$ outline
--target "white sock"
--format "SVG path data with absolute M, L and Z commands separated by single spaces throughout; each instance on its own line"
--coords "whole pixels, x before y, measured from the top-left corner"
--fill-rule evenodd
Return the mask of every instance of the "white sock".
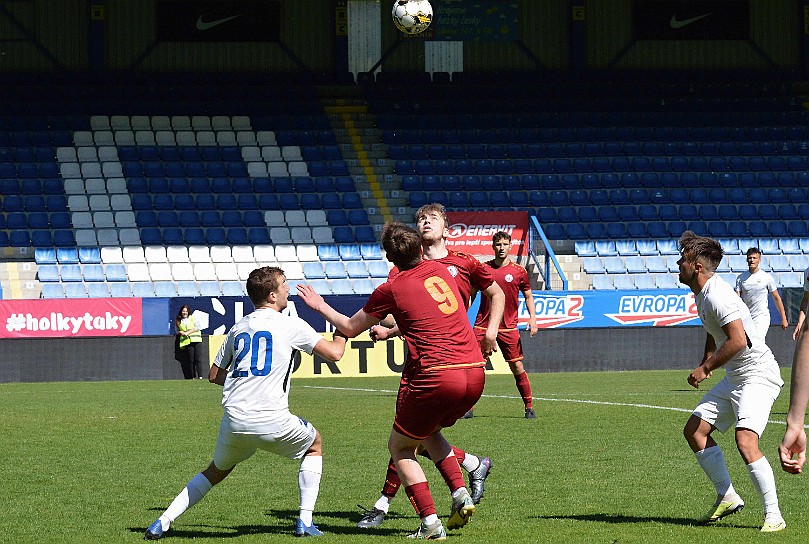
M 431 514 L 422 519 L 422 521 L 425 525 L 430 526 L 434 524 L 438 521 L 439 521 L 437 514 Z
M 315 504 L 318 496 L 323 464 L 322 456 L 317 455 L 308 455 L 303 458 L 300 465 L 299 474 L 300 504 L 300 518 L 307 526 L 312 524 L 312 516 Z
M 463 461 L 460 465 L 468 472 L 473 471 L 479 467 L 480 463 L 480 459 L 476 456 L 467 452 Z
M 765 518 L 769 521 L 782 519 L 779 507 L 773 470 L 766 458 L 767 457 L 763 457 L 747 465 L 751 481 L 761 497 L 765 512 Z
M 466 487 L 462 487 L 457 489 L 451 493 L 451 497 L 454 499 L 458 497 L 464 492 L 468 493 L 468 491 Z
M 189 481 L 183 490 L 173 501 L 160 518 L 162 526 L 164 531 L 168 530 L 171 523 L 190 507 L 199 502 L 210 490 L 213 486 L 211 483 L 202 473 L 198 473 Z
M 723 453 L 719 446 L 713 446 L 697 452 L 695 452 L 695 457 L 703 470 L 714 485 L 717 493 L 721 497 L 725 497 L 736 494 L 731 481 L 726 465 Z
M 382 511 L 387 514 L 388 513 L 392 498 L 385 495 L 381 495 L 380 497 L 374 505 L 374 509 L 375 508 Z

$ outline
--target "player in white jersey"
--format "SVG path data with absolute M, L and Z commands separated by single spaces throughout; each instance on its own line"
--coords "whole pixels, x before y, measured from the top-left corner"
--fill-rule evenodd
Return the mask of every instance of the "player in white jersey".
M 319 490 L 322 468 L 322 438 L 312 424 L 290 412 L 288 405 L 289 388 L 295 352 L 299 350 L 316 354 L 330 361 L 337 361 L 344 355 L 346 337 L 336 332 L 333 340 L 325 339 L 299 317 L 281 313 L 288 305 L 289 289 L 283 271 L 275 267 L 263 267 L 252 271 L 246 283 L 247 292 L 256 309 L 231 328 L 210 370 L 209 381 L 223 386 L 223 414 L 213 461 L 206 469 L 195 475 L 162 515 L 146 530 L 145 539 L 156 540 L 161 538 L 180 514 L 201 500 L 212 487 L 222 481 L 238 463 L 247 459 L 260 449 L 293 459 L 301 459 L 298 477 L 300 492 L 300 513 L 295 530 L 295 536 L 318 536 L 322 534 L 311 519 Z
M 688 376 L 687 383 L 696 388 L 719 367 L 725 367 L 726 375 L 704 395 L 682 431 L 698 462 L 717 490 L 717 500 L 702 522 L 711 523 L 743 509 L 744 503 L 733 487 L 722 451 L 711 435 L 715 429 L 724 432 L 734 426 L 737 447 L 746 464 L 752 482 L 761 497 L 766 512 L 761 532 L 773 532 L 785 529 L 786 525 L 779 508 L 773 470 L 759 448 L 759 439 L 766 426 L 771 408 L 783 384 L 775 357 L 754 325 L 748 308 L 734 292 L 731 286 L 714 273 L 723 256 L 721 245 L 714 240 L 686 231 L 680 239 L 679 280 L 694 292 L 698 313 L 707 333 L 704 355 L 699 365 Z
M 779 448 L 782 469 L 787 472 L 797 474 L 802 473 L 802 468 L 806 460 L 806 434 L 804 425 L 807 406 L 809 402 L 809 337 L 806 330 L 809 326 L 805 321 L 806 312 L 809 305 L 809 267 L 804 272 L 803 296 L 801 302 L 798 323 L 794 332 L 793 336 L 797 341 L 794 353 L 790 389 L 790 403 L 788 412 L 786 429 Z
M 735 289 L 749 309 L 756 328 L 759 329 L 760 335 L 764 338 L 769 329 L 771 319 L 768 303 L 768 295 L 771 295 L 781 318 L 781 329 L 785 330 L 789 327 L 783 303 L 774 280 L 770 274 L 759 268 L 761 259 L 761 251 L 756 247 L 750 247 L 746 253 L 749 270 L 737 276 Z

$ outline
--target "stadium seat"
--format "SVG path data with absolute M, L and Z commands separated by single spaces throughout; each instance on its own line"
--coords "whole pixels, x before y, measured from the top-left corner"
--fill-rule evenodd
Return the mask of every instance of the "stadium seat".
M 592 282 L 593 289 L 598 290 L 608 290 L 615 289 L 613 282 L 613 276 L 606 274 L 599 274 L 592 277 Z

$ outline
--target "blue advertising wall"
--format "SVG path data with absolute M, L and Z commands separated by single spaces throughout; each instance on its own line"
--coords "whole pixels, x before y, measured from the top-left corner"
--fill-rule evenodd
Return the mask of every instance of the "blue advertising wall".
M 566 329 L 601 328 L 700 326 L 693 294 L 690 290 L 587 291 L 533 291 L 538 327 L 545 329 L 562 328 Z M 174 334 L 174 319 L 182 305 L 187 304 L 192 310 L 206 315 L 208 320 L 204 328 L 205 334 L 225 334 L 234 323 L 253 310 L 251 301 L 246 297 L 144 299 L 144 335 L 161 335 Z M 323 318 L 300 301 L 297 296 L 291 296 L 288 311 L 303 318 L 319 332 L 331 332 L 331 327 Z M 325 301 L 342 313 L 352 315 L 364 305 L 367 296 L 352 295 L 348 296 L 324 296 Z M 520 295 L 519 327 L 524 330 L 529 317 L 524 298 Z M 469 322 L 474 322 L 479 306 L 479 296 L 468 310 Z M 780 324 L 780 317 L 770 298 L 771 324 Z

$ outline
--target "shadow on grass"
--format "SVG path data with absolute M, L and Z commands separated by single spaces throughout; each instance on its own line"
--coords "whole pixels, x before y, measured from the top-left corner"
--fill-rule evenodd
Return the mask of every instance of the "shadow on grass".
M 197 524 L 184 526 L 181 521 L 177 522 L 170 529 L 166 536 L 191 539 L 208 538 L 232 538 L 246 535 L 265 534 L 294 534 L 295 524 L 299 511 L 287 509 L 270 509 L 265 512 L 266 516 L 276 518 L 276 523 L 227 526 L 221 526 Z M 354 511 L 315 511 L 314 516 L 315 523 L 324 533 L 341 534 L 364 534 L 384 536 L 396 535 L 401 536 L 409 532 L 399 529 L 390 529 L 382 527 L 370 529 L 361 529 L 353 526 L 360 520 L 362 513 Z M 129 532 L 139 534 L 144 534 L 148 526 L 142 527 L 128 527 Z M 337 525 L 329 523 L 329 519 L 336 520 L 343 520 L 351 522 L 352 526 L 346 528 L 343 524 Z M 385 519 L 396 519 L 408 517 L 391 511 Z M 163 512 L 164 508 L 152 507 L 149 511 Z
M 758 526 L 752 525 L 702 524 L 691 518 L 663 517 L 650 517 L 632 516 L 620 514 L 599 513 L 597 514 L 563 515 L 558 515 L 536 516 L 537 519 L 557 520 L 569 520 L 608 523 L 620 524 L 639 523 L 662 523 L 674 525 L 702 527 L 750 528 L 759 528 Z

